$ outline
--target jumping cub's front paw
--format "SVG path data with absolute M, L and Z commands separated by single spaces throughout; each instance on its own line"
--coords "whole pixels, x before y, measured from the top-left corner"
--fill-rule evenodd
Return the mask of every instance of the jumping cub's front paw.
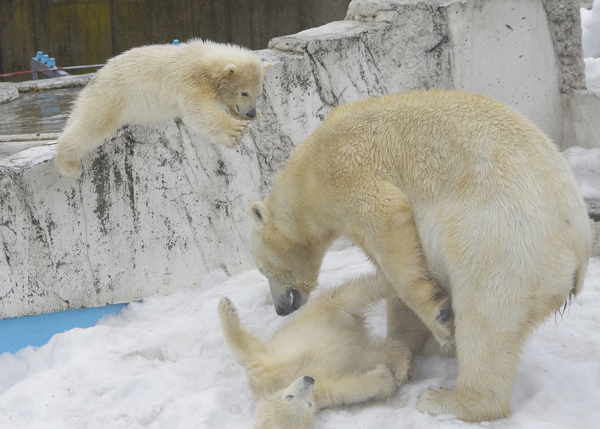
M 246 135 L 249 130 L 250 126 L 250 121 L 245 120 L 241 121 L 236 121 L 234 126 L 226 135 L 219 143 L 223 144 L 227 147 L 232 148 L 239 144 L 242 138 Z
M 65 176 L 70 178 L 77 179 L 81 177 L 82 171 L 82 166 L 80 161 L 66 160 L 58 154 L 56 162 L 60 172 Z

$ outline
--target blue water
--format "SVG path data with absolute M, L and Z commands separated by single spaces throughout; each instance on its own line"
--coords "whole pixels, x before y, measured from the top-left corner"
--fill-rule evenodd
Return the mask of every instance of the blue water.
M 67 310 L 53 313 L 0 320 L 0 353 L 10 352 L 13 353 L 27 346 L 41 346 L 47 343 L 53 335 L 75 328 L 87 328 L 93 326 L 99 319 L 105 315 L 118 313 L 126 304 L 115 304 L 101 307 Z

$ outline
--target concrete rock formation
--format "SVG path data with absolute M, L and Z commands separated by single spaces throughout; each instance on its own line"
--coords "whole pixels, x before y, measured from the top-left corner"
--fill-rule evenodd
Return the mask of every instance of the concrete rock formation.
M 572 129 L 570 107 L 578 104 L 577 94 L 589 95 L 582 84 L 581 34 L 566 30 L 580 27 L 578 13 L 557 17 L 559 8 L 569 7 L 569 0 L 474 0 L 432 1 L 356 0 L 351 3 L 346 20 L 272 40 L 268 49 L 256 53 L 272 67 L 265 72 L 264 90 L 257 105 L 263 113 L 236 150 L 224 148 L 191 133 L 181 120 L 168 121 L 156 126 L 129 125 L 121 129 L 116 136 L 84 159 L 84 174 L 78 182 L 60 176 L 55 165 L 56 145 L 38 146 L 0 160 L 0 318 L 135 300 L 156 293 L 168 293 L 183 287 L 195 287 L 206 272 L 219 268 L 231 274 L 253 267 L 249 244 L 250 220 L 245 209 L 250 201 L 264 197 L 270 189 L 274 175 L 284 166 L 295 146 L 313 131 L 334 106 L 364 97 L 422 88 L 460 88 L 493 96 L 517 109 L 548 134 L 560 148 L 578 144 L 579 131 Z M 6 99 L 16 96 L 11 85 Z M 573 46 L 580 50 L 575 56 L 569 54 Z

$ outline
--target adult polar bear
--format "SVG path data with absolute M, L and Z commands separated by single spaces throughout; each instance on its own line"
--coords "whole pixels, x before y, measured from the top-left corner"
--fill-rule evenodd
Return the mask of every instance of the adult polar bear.
M 425 323 L 439 340 L 444 341 L 444 292 L 451 296 L 459 370 L 456 389 L 427 389 L 419 398 L 418 409 L 433 415 L 452 414 L 465 421 L 484 421 L 510 415 L 510 392 L 523 343 L 536 326 L 581 291 L 590 251 L 590 231 L 585 205 L 571 172 L 551 142 L 527 120 L 512 109 L 492 99 L 460 91 L 429 90 L 362 100 L 337 108 L 311 136 L 298 147 L 285 169 L 277 176 L 271 194 L 263 201 L 252 202 L 249 209 L 254 221 L 252 236 L 253 253 L 259 270 L 269 279 L 271 294 L 279 314 L 287 314 L 305 303 L 316 282 L 324 252 L 335 238 L 344 234 L 361 247 L 389 279 L 400 297 Z
M 57 164 L 62 174 L 68 177 L 77 178 L 81 175 L 81 159 L 85 153 L 98 146 L 121 126 L 128 123 L 153 123 L 181 116 L 195 131 L 209 136 L 216 142 L 233 148 L 248 131 L 251 121 L 257 117 L 256 100 L 263 87 L 263 67 L 259 58 L 246 48 L 195 39 L 181 45 L 151 45 L 131 49 L 109 60 L 82 91 L 77 99 L 64 131 L 58 140 Z

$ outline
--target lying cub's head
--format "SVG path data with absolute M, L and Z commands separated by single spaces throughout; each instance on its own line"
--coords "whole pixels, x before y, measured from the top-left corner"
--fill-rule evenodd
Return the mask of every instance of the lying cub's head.
M 308 376 L 303 376 L 294 381 L 289 387 L 273 394 L 266 398 L 260 400 L 257 406 L 257 422 L 254 429 L 308 429 L 313 427 L 315 415 L 314 392 L 314 379 Z
M 275 309 L 278 315 L 284 316 L 298 309 L 308 301 L 311 291 L 316 287 L 320 266 L 326 249 L 304 243 L 297 239 L 292 241 L 288 232 L 291 228 L 286 227 L 295 222 L 293 216 L 283 219 L 284 215 L 276 219 L 272 215 L 267 205 L 261 201 L 253 201 L 248 208 L 254 222 L 251 239 L 253 255 L 258 269 L 269 281 L 269 286 Z

